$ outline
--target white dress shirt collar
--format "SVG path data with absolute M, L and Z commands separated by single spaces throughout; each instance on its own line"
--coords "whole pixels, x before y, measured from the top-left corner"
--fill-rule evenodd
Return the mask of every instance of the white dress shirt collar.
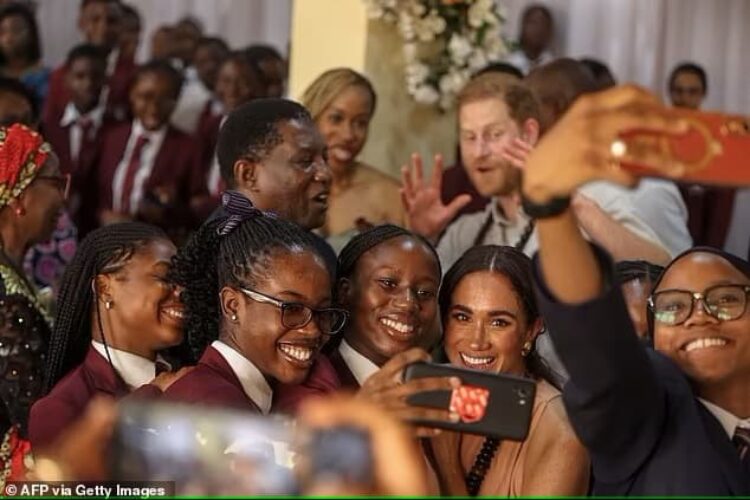
M 339 352 L 342 358 L 356 379 L 361 387 L 369 377 L 379 370 L 378 366 L 353 348 L 344 339 L 339 346 Z
M 66 127 L 75 124 L 81 119 L 87 118 L 90 119 L 95 129 L 98 129 L 103 120 L 105 109 L 101 104 L 97 106 L 86 114 L 81 114 L 72 102 L 69 102 L 66 107 L 59 123 L 61 127 Z
M 129 193 L 130 215 L 136 215 L 140 203 L 144 195 L 144 187 L 151 175 L 155 165 L 156 159 L 167 134 L 168 124 L 155 131 L 147 131 L 137 118 L 133 123 L 130 136 L 127 142 L 125 150 L 115 173 L 112 189 L 113 195 L 113 209 L 119 212 L 123 211 L 122 200 L 124 186 L 128 168 L 138 138 L 143 135 L 147 136 L 149 140 L 148 144 L 142 149 L 139 169 L 135 175 L 132 191 Z
M 259 369 L 250 361 L 236 350 L 225 343 L 217 340 L 210 345 L 221 354 L 239 380 L 244 392 L 260 409 L 263 414 L 269 414 L 271 407 L 273 394 L 272 389 Z
M 132 353 L 116 349 L 108 345 L 105 350 L 104 343 L 92 340 L 92 345 L 97 352 L 106 360 L 110 359 L 113 367 L 117 373 L 123 380 L 131 390 L 136 389 L 151 382 L 156 377 L 156 364 L 155 362 Z
M 160 129 L 153 131 L 146 130 L 141 122 L 137 118 L 133 122 L 131 134 L 131 138 L 136 138 L 145 135 L 149 138 L 149 145 L 156 145 L 160 146 L 167 132 L 168 125 L 163 125 Z
M 742 419 L 734 415 L 728 411 L 702 398 L 697 398 L 712 414 L 721 424 L 728 436 L 730 440 L 734 437 L 737 428 L 740 427 L 746 429 L 750 429 L 750 418 Z

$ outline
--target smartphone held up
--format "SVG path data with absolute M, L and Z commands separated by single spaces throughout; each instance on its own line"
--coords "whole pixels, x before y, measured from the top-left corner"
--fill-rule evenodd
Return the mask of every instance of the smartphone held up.
M 611 144 L 611 156 L 618 161 L 620 167 L 639 176 L 668 178 L 680 182 L 732 187 L 750 185 L 750 119 L 741 116 L 681 109 L 674 109 L 674 118 L 684 120 L 687 125 L 686 133 L 678 135 L 657 134 L 651 131 L 634 129 L 624 133 Z

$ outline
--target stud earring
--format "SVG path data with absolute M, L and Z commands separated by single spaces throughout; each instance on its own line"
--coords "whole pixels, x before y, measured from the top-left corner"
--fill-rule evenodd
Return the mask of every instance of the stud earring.
M 239 317 L 235 314 L 233 314 L 231 315 L 231 319 L 233 322 L 237 322 L 238 318 Z
M 522 357 L 527 357 L 530 353 L 532 349 L 532 345 L 530 341 L 527 341 L 523 346 L 521 352 Z
M 25 211 L 23 207 L 19 206 L 15 208 L 15 213 L 17 216 L 21 216 L 25 215 Z
M 111 300 L 107 300 L 106 302 L 105 300 L 105 307 L 107 310 L 111 310 L 113 306 L 113 302 Z

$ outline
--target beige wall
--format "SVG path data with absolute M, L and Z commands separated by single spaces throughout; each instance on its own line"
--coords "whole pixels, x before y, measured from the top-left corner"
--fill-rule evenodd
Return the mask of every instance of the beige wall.
M 449 163 L 454 161 L 456 142 L 454 113 L 441 113 L 432 108 L 415 104 L 405 90 L 401 44 L 395 28 L 367 20 L 364 4 L 361 0 L 295 0 L 292 11 L 292 31 L 290 73 L 290 97 L 299 98 L 307 85 L 326 69 L 347 66 L 363 73 L 372 81 L 378 95 L 378 108 L 371 124 L 369 138 L 360 159 L 394 176 L 398 176 L 401 165 L 407 162 L 413 151 L 430 157 L 435 153 L 441 152 Z

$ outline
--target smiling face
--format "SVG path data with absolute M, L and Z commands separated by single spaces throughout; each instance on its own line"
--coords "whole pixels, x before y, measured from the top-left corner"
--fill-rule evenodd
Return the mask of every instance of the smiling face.
M 107 317 L 111 325 L 110 329 L 105 328 L 106 339 L 113 347 L 152 359 L 157 351 L 181 343 L 183 335 L 183 306 L 179 296 L 181 291 L 166 279 L 171 260 L 177 250 L 169 240 L 159 238 L 138 249 L 130 259 L 118 271 L 97 277 L 100 299 L 112 300 L 112 309 L 106 309 L 100 305 L 100 312 L 103 320 Z
M 685 322 L 679 325 L 671 326 L 656 322 L 654 333 L 655 348 L 672 359 L 698 387 L 699 392 L 704 389 L 734 381 L 746 384 L 750 377 L 750 316 L 748 310 L 737 320 L 721 321 L 706 313 L 703 308 L 695 304 L 693 312 Z M 708 288 L 720 284 L 733 284 L 750 285 L 750 280 L 726 260 L 714 254 L 695 252 L 682 258 L 668 269 L 655 292 L 667 290 L 682 290 L 701 293 Z
M 520 301 L 509 279 L 500 273 L 489 271 L 477 271 L 464 276 L 453 290 L 447 316 L 444 320 L 445 350 L 451 364 L 464 367 L 496 373 L 509 373 L 524 375 L 525 365 L 522 350 L 525 343 L 532 340 L 537 330 L 534 324 L 529 324 Z
M 346 330 L 345 338 L 352 347 L 376 364 L 381 365 L 397 354 L 415 346 L 425 347 L 428 342 L 437 317 L 437 300 L 436 296 L 440 281 L 440 270 L 434 254 L 420 241 L 408 235 L 387 240 L 364 253 L 359 259 L 352 277 L 339 283 L 339 294 L 343 306 L 350 311 L 350 327 Z
M 276 125 L 283 141 L 269 152 L 266 157 L 257 163 L 254 171 L 253 184 L 249 189 L 252 194 L 252 200 L 259 209 L 276 212 L 281 218 L 292 221 L 307 229 L 312 229 L 322 226 L 325 221 L 331 182 L 331 173 L 324 157 L 325 146 L 321 137 L 311 121 L 303 120 L 289 120 Z
M 231 290 L 230 299 L 224 309 L 236 308 L 236 321 L 225 335 L 229 337 L 232 344 L 268 378 L 282 383 L 293 384 L 302 382 L 306 377 L 325 339 L 314 319 L 302 328 L 288 329 L 282 322 L 281 310 L 275 305 L 256 301 L 235 290 Z M 296 251 L 274 251 L 267 258 L 262 275 L 257 277 L 250 288 L 267 296 L 286 302 L 300 303 L 314 309 L 330 307 L 332 298 L 330 276 L 322 259 L 310 251 L 301 249 Z
M 361 151 L 366 141 L 372 112 L 372 98 L 366 89 L 360 86 L 352 85 L 347 88 L 337 97 L 330 104 L 317 119 L 316 123 L 326 143 L 328 150 L 329 163 L 334 172 L 339 172 L 352 164 Z
M 522 136 L 519 126 L 511 117 L 507 106 L 501 98 L 488 98 L 469 102 L 462 105 L 459 111 L 460 145 L 462 161 L 470 180 L 480 194 L 487 197 L 510 194 L 520 188 L 521 173 L 502 157 L 503 151 L 511 144 L 512 140 Z
M 138 119 L 146 130 L 155 131 L 166 125 L 176 105 L 179 94 L 179 85 L 163 72 L 150 71 L 140 74 L 134 83 L 130 92 L 130 100 L 134 116 Z

